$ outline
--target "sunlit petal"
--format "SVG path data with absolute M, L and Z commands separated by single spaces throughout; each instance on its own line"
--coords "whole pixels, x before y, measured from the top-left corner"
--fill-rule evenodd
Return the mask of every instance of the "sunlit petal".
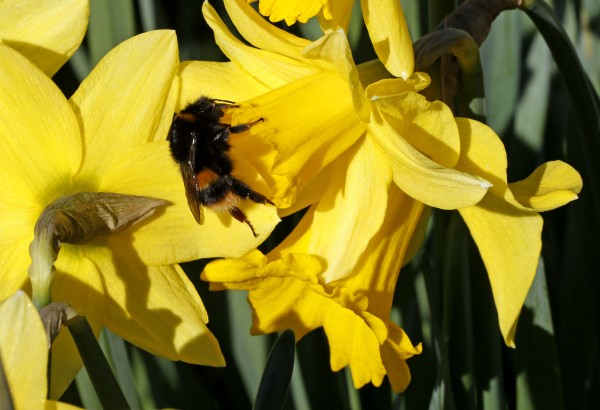
M 517 209 L 510 204 L 489 193 L 478 205 L 458 210 L 465 221 L 478 247 L 489 276 L 502 334 L 507 345 L 514 347 L 514 338 L 518 316 L 534 277 L 541 249 L 541 233 L 543 221 L 539 214 Z
M 50 79 L 28 60 L 19 53 L 7 46 L 0 45 L 0 124 L 0 139 L 2 146 L 0 153 L 0 172 L 2 176 L 0 187 L 0 202 L 23 208 L 36 208 L 55 199 L 52 193 L 59 189 L 64 189 L 69 185 L 71 177 L 78 169 L 81 159 L 81 144 L 79 130 L 76 119 L 62 93 Z M 5 213 L 2 218 L 11 218 Z
M 73 54 L 79 46 L 85 34 L 87 28 L 89 15 L 89 2 L 85 0 L 63 0 L 59 2 L 50 2 L 35 0 L 7 0 L 0 2 L 0 41 L 22 53 L 39 67 L 43 71 L 50 76 L 54 75 L 58 70 Z
M 5 373 L 14 405 L 16 409 L 43 409 L 47 390 L 46 372 L 48 357 L 48 345 L 45 333 L 39 314 L 26 294 L 18 291 L 16 294 L 0 303 L 0 355 L 3 369 Z
M 242 102 L 270 91 L 271 89 L 247 74 L 236 65 L 230 62 L 222 63 L 198 61 L 189 61 L 180 63 L 178 76 L 181 82 L 181 94 L 175 111 L 181 110 L 186 105 L 194 101 L 203 95 L 216 99 L 222 99 L 237 102 Z
M 361 0 L 363 16 L 369 32 L 370 37 L 378 57 L 383 63 L 390 73 L 397 77 L 408 79 L 412 74 L 414 67 L 414 58 L 412 44 L 400 2 L 396 0 Z
M 310 44 L 310 41 L 296 36 L 269 23 L 263 18 L 244 0 L 225 0 L 224 3 L 229 16 L 239 32 L 248 42 L 258 48 L 299 60 L 302 60 L 301 52 L 303 48 Z M 273 3 L 278 3 L 287 7 L 300 7 L 301 3 L 308 8 L 313 8 L 322 0 L 312 0 L 308 1 L 302 0 L 296 2 L 286 0 L 285 2 L 273 0 Z M 264 13 L 265 9 L 271 6 L 264 0 L 260 2 L 260 13 L 264 15 L 270 15 Z M 273 20 L 271 15 L 271 21 L 278 21 L 282 19 Z
M 215 33 L 215 40 L 225 55 L 242 69 L 262 83 L 273 88 L 281 86 L 295 79 L 314 73 L 318 70 L 311 65 L 307 64 L 286 56 L 248 46 L 231 34 L 212 6 L 207 1 L 203 5 L 203 11 L 206 21 Z
M 387 125 L 379 124 L 374 120 L 369 125 L 369 134 L 391 163 L 394 176 L 394 182 L 405 192 L 412 197 L 430 206 L 442 209 L 456 209 L 472 205 L 480 201 L 485 194 L 490 185 L 487 181 L 477 176 L 470 175 L 453 168 L 447 168 L 433 161 L 418 151 Z
M 234 115 L 234 122 L 239 123 L 251 122 L 263 116 L 265 122 L 252 127 L 251 133 L 255 133 L 272 145 L 276 153 L 271 173 L 288 179 L 275 186 L 274 202 L 280 207 L 286 208 L 292 204 L 298 189 L 302 189 L 311 179 L 356 141 L 364 132 L 364 126 L 355 115 L 347 85 L 335 72 L 316 74 L 299 80 L 249 101 L 250 107 L 240 111 L 238 116 Z
M 327 61 L 333 66 L 343 80 L 347 83 L 351 93 L 355 110 L 359 118 L 366 122 L 369 120 L 370 106 L 359 78 L 358 71 L 353 59 L 350 47 L 346 36 L 343 31 L 335 31 L 322 37 L 305 48 L 304 53 L 307 57 Z
M 122 151 L 131 149 L 142 142 L 154 140 L 161 118 L 168 117 L 171 121 L 175 100 L 172 107 L 165 106 L 178 65 L 177 41 L 174 32 L 165 30 L 144 33 L 126 41 L 111 51 L 97 66 L 84 81 L 70 100 L 74 110 L 78 115 L 85 141 L 86 149 L 84 164 L 78 179 L 91 181 L 99 180 L 98 185 L 102 184 L 102 177 L 96 170 L 119 166 L 115 162 Z M 163 127 L 164 131 L 162 139 L 166 139 L 167 129 Z M 112 143 L 105 143 L 109 138 Z
M 326 0 L 260 0 L 259 5 L 259 10 L 262 15 L 268 16 L 270 21 L 275 22 L 285 20 L 288 25 L 291 25 L 298 21 L 305 24 L 311 16 L 312 17 L 318 13 L 321 9 Z
M 524 180 L 509 184 L 509 187 L 515 197 L 522 205 L 540 212 L 557 208 L 565 204 L 578 198 L 577 194 L 581 191 L 582 185 L 582 181 L 581 177 L 577 171 L 569 165 L 560 161 L 554 161 L 545 163 L 540 166 L 528 177 Z
M 405 92 L 398 95 L 377 97 L 374 102 L 385 121 L 390 126 L 400 135 L 415 148 L 437 163 L 447 167 L 454 167 L 458 161 L 460 152 L 461 143 L 457 126 L 453 114 L 448 106 L 439 101 L 429 102 L 421 95 L 415 92 Z
M 362 139 L 337 160 L 335 167 L 330 171 L 328 183 L 333 187 L 340 187 L 327 190 L 317 205 L 310 209 L 293 233 L 276 248 L 270 256 L 278 256 L 279 252 L 304 253 L 317 256 L 328 262 L 327 266 L 321 277 L 327 283 L 346 277 L 357 269 L 357 264 L 383 222 L 387 207 L 387 192 L 392 180 L 391 170 L 381 153 L 370 140 Z M 347 252 L 348 246 L 352 246 L 353 252 Z

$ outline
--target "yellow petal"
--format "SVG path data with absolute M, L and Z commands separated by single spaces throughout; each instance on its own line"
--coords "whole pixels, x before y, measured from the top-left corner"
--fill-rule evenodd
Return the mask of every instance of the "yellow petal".
M 342 79 L 347 83 L 351 93 L 355 110 L 359 118 L 365 122 L 368 122 L 370 113 L 370 106 L 359 78 L 358 71 L 353 59 L 349 44 L 345 34 L 341 31 L 337 31 L 325 35 L 305 48 L 304 53 L 309 58 L 324 60 L 330 62 Z
M 201 226 L 196 222 L 188 206 L 179 169 L 170 156 L 167 141 L 140 144 L 132 149 L 128 149 L 115 153 L 114 166 L 104 171 L 102 184 L 99 189 L 104 191 L 154 197 L 164 199 L 172 204 L 157 212 L 157 217 L 153 217 L 131 229 L 110 238 L 117 246 L 133 246 L 139 258 L 144 262 L 153 265 L 170 264 L 202 258 L 225 256 L 240 256 L 259 245 L 271 232 L 280 220 L 277 215 L 276 207 L 269 205 L 260 205 L 245 199 L 240 206 L 259 235 L 255 238 L 247 224 L 239 222 L 228 214 L 217 214 L 209 209 L 204 209 L 205 221 Z M 250 185 L 255 190 L 269 196 L 269 189 L 254 170 L 247 164 L 238 160 L 235 164 L 234 175 Z
M 400 2 L 396 0 L 361 0 L 363 16 L 368 29 L 369 34 L 377 55 L 391 74 L 406 80 L 411 76 L 414 68 L 414 58 L 412 44 Z
M 89 15 L 89 2 L 85 0 L 66 0 L 58 2 L 48 2 L 36 0 L 9 0 L 0 2 L 0 38 L 1 42 L 21 52 L 49 76 L 54 75 L 63 64 L 70 58 L 79 46 L 86 32 Z
M 409 243 L 418 224 L 424 208 L 422 203 L 411 198 L 395 186 L 391 185 L 388 192 L 385 217 L 356 266 L 354 274 L 342 279 L 337 285 L 352 289 L 367 296 L 369 300 L 368 311 L 380 318 L 388 320 L 390 315 L 392 302 L 397 280 Z
M 154 354 L 173 360 L 179 360 L 191 363 L 215 366 L 224 366 L 224 360 L 215 338 L 205 325 L 208 321 L 206 311 L 193 285 L 178 266 L 146 266 L 136 259 L 133 249 L 121 248 L 112 252 L 105 248 L 89 252 L 89 256 L 94 262 L 105 278 L 106 294 L 106 305 L 105 324 L 111 331 L 134 344 Z
M 306 23 L 310 17 L 316 15 L 323 6 L 323 3 L 327 0 L 260 0 L 259 6 L 259 10 L 262 15 L 268 16 L 270 21 L 275 22 L 285 20 L 288 25 L 291 25 L 298 21 L 302 23 Z
M 94 264 L 85 255 L 87 247 L 63 244 L 55 264 L 56 272 L 52 284 L 52 301 L 57 302 L 65 302 L 82 312 L 86 317 L 96 336 L 98 336 L 104 324 L 105 305 L 103 277 Z M 52 368 L 50 394 L 50 398 L 58 399 L 74 379 L 82 364 L 79 354 L 71 336 L 67 329 L 63 328 L 53 344 L 52 351 Z
M 453 115 L 449 107 L 440 101 L 428 102 L 425 97 L 415 92 L 405 92 L 399 95 L 385 96 L 379 96 L 375 99 L 374 103 L 386 122 L 400 135 L 415 148 L 437 163 L 447 167 L 454 167 L 458 161 L 461 143 L 457 126 Z
M 517 209 L 510 204 L 489 193 L 478 205 L 459 210 L 468 227 L 478 247 L 489 276 L 495 303 L 498 313 L 500 328 L 505 341 L 508 346 L 514 347 L 514 338 L 518 317 L 534 277 L 541 249 L 541 233 L 543 222 L 539 214 Z
M 203 7 L 203 13 L 207 23 L 211 27 L 214 32 L 216 42 L 227 57 L 250 75 L 271 88 L 279 87 L 295 79 L 310 75 L 318 70 L 311 65 L 286 56 L 248 46 L 231 34 L 212 6 L 208 2 L 204 2 Z
M 242 102 L 268 92 L 271 89 L 250 76 L 236 65 L 230 62 L 224 63 L 197 61 L 189 61 L 180 63 L 178 76 L 181 82 L 181 91 L 176 110 L 179 111 L 186 105 L 194 101 L 203 95 L 216 99 L 223 99 L 236 102 Z
M 310 44 L 310 41 L 296 36 L 269 23 L 263 18 L 244 0 L 225 0 L 224 3 L 229 17 L 232 21 L 241 35 L 251 44 L 258 48 L 299 60 L 302 60 L 301 52 L 303 48 Z M 314 8 L 314 3 L 320 3 L 320 0 L 310 0 L 309 2 L 302 0 L 296 2 L 287 0 L 285 2 L 274 0 L 278 7 L 287 7 L 296 8 L 301 7 Z M 262 15 L 270 15 L 262 13 L 269 6 L 264 0 L 259 3 L 259 10 Z M 280 21 L 278 20 L 273 20 L 271 15 L 270 21 Z
M 540 212 L 554 209 L 578 198 L 577 194 L 581 191 L 582 185 L 582 181 L 581 177 L 577 171 L 569 165 L 560 161 L 551 161 L 541 165 L 528 177 L 521 181 L 509 184 L 510 189 L 515 197 L 522 205 Z
M 76 118 L 61 92 L 52 81 L 28 60 L 19 53 L 8 47 L 0 45 L 0 141 L 3 147 L 0 151 L 0 172 L 2 176 L 0 187 L 0 202 L 13 206 L 27 208 L 36 208 L 52 201 L 56 192 L 66 188 L 79 167 L 81 159 L 81 141 Z
M 334 1 L 326 1 L 321 12 L 317 15 L 322 29 L 325 33 L 341 29 L 347 33 L 353 9 L 354 1 L 352 0 L 336 0 Z
M 347 84 L 334 72 L 316 74 L 299 80 L 249 101 L 250 107 L 239 112 L 239 116 L 234 115 L 234 123 L 247 123 L 262 117 L 266 121 L 253 127 L 251 131 L 272 145 L 277 154 L 273 164 L 264 164 L 272 168 L 272 173 L 286 178 L 287 182 L 274 187 L 274 198 L 277 205 L 284 208 L 292 204 L 298 189 L 302 189 L 311 179 L 356 141 L 364 132 L 364 126 L 356 117 Z
M 0 300 L 6 299 L 20 289 L 30 291 L 30 284 L 27 271 L 31 264 L 31 260 L 28 250 L 33 238 L 33 227 L 35 222 L 35 218 L 32 213 L 28 212 L 24 219 L 19 219 L 23 216 L 18 212 L 14 212 L 15 208 L 6 208 L 7 212 L 3 212 L 3 207 L 0 207 L 0 215 L 7 215 L 0 220 L 0 230 L 3 234 L 0 243 L 0 257 L 3 262 L 0 265 L 0 276 L 2 283 L 0 287 Z M 8 230 L 17 224 L 20 228 L 13 231 Z M 31 219 L 31 223 L 26 222 Z
M 431 79 L 427 73 L 421 72 L 415 72 L 406 80 L 399 78 L 380 78 L 374 77 L 371 81 L 367 82 L 369 85 L 366 90 L 367 97 L 374 100 L 384 96 L 392 96 L 401 94 L 408 91 L 417 92 L 422 91 L 430 85 Z M 376 64 L 371 67 L 365 65 L 361 65 L 359 68 L 359 73 L 362 79 L 364 75 L 363 73 L 376 70 Z M 369 67 L 371 71 L 366 68 Z
M 47 390 L 47 383 L 46 372 L 48 357 L 48 345 L 45 333 L 39 314 L 26 294 L 18 291 L 16 294 L 0 303 L 0 353 L 3 369 L 5 373 L 14 405 L 18 409 L 43 409 Z
M 404 391 L 408 386 L 411 380 L 411 375 L 406 360 L 413 355 L 422 353 L 422 347 L 420 343 L 415 348 L 403 329 L 393 323 L 388 323 L 388 337 L 386 341 L 381 347 L 381 353 L 384 365 L 392 387 L 395 392 L 399 393 Z
M 98 171 L 119 166 L 120 152 L 129 150 L 143 142 L 154 140 L 157 131 L 165 116 L 172 119 L 175 101 L 171 107 L 165 107 L 178 64 L 178 54 L 175 33 L 171 31 L 153 31 L 136 36 L 122 43 L 105 56 L 80 86 L 70 100 L 72 106 L 79 117 L 80 124 L 84 134 L 86 152 L 82 170 L 78 177 L 84 181 L 97 181 L 101 184 L 103 172 Z M 167 131 L 163 126 L 164 134 L 160 139 L 165 140 Z
M 379 124 L 374 120 L 369 125 L 369 135 L 391 163 L 395 182 L 400 188 L 410 196 L 430 206 L 442 209 L 456 209 L 472 205 L 480 201 L 489 187 L 489 183 L 483 179 L 454 169 L 445 167 L 433 161 L 418 151 L 387 125 Z
M 346 277 L 355 271 L 361 257 L 382 225 L 386 211 L 388 199 L 388 190 L 392 180 L 391 169 L 384 157 L 371 141 L 362 139 L 339 158 L 332 166 L 328 183 L 330 187 L 316 205 L 309 210 L 295 230 L 269 256 L 278 257 L 281 252 L 304 253 L 318 257 L 327 262 L 327 267 L 320 277 L 327 283 Z M 353 252 L 347 252 L 350 246 Z

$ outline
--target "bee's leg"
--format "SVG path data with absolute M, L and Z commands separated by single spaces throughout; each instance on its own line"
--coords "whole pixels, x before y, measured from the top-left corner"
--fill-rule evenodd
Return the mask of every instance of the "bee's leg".
M 249 199 L 257 203 L 262 204 L 266 204 L 275 205 L 270 200 L 263 195 L 253 190 L 247 185 L 243 182 L 233 177 L 229 177 L 229 183 L 231 187 L 233 192 L 240 197 Z
M 261 122 L 264 122 L 264 118 L 260 118 L 250 123 L 244 124 L 237 124 L 239 125 L 230 126 L 228 129 L 229 132 L 234 134 L 239 133 L 246 131 L 252 127 L 253 126 Z
M 258 235 L 255 231 L 252 225 L 245 214 L 240 209 L 236 207 L 233 207 L 229 209 L 230 214 L 237 220 L 240 222 L 246 223 L 250 228 L 254 237 L 257 237 Z

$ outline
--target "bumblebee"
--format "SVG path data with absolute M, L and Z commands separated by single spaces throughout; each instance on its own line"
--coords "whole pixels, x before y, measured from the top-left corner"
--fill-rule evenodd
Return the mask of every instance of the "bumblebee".
M 221 122 L 226 110 L 238 107 L 234 102 L 214 99 L 203 96 L 174 115 L 167 139 L 170 145 L 170 151 L 173 158 L 179 165 L 183 179 L 188 205 L 197 222 L 201 225 L 204 221 L 203 206 L 217 212 L 229 212 L 235 219 L 248 225 L 254 236 L 258 236 L 244 212 L 237 207 L 243 199 L 249 199 L 260 204 L 273 204 L 268 198 L 252 189 L 242 181 L 232 176 L 233 163 L 229 155 L 231 146 L 228 140 L 231 134 L 237 134 L 248 130 L 256 124 L 265 121 L 262 117 L 252 123 L 233 125 Z

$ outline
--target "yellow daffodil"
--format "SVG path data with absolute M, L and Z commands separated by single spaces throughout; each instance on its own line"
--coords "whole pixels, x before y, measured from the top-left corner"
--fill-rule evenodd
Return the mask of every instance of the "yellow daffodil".
M 299 225 L 286 240 L 266 256 L 256 252 L 237 260 L 216 261 L 208 265 L 202 276 L 215 289 L 247 289 L 254 312 L 254 333 L 279 331 L 292 326 L 299 336 L 322 325 L 330 342 L 332 369 L 350 366 L 356 388 L 370 382 L 379 385 L 387 373 L 395 390 L 402 391 L 411 379 L 405 360 L 419 351 L 389 318 L 394 287 L 410 240 L 425 205 L 438 208 L 477 212 L 498 188 L 488 195 L 488 190 L 498 179 L 484 167 L 470 166 L 476 144 L 469 144 L 471 135 L 491 138 L 490 129 L 477 122 L 454 118 L 448 107 L 440 102 L 430 102 L 418 93 L 430 83 L 427 75 L 412 72 L 412 51 L 409 37 L 390 36 L 390 49 L 405 50 L 405 55 L 355 66 L 343 31 L 331 31 L 314 43 L 290 35 L 263 21 L 244 1 L 225 0 L 226 10 L 239 31 L 254 48 L 234 38 L 210 6 L 205 3 L 205 16 L 215 33 L 216 41 L 232 62 L 227 64 L 188 63 L 182 71 L 182 95 L 198 93 L 205 85 L 207 94 L 244 102 L 234 116 L 234 122 L 245 123 L 263 117 L 265 121 L 251 129 L 252 136 L 234 143 L 234 152 L 241 151 L 272 189 L 272 198 L 283 216 L 310 206 Z M 578 174 L 565 164 L 560 164 L 521 186 L 524 204 L 532 195 L 555 207 L 575 198 Z M 492 278 L 502 286 L 506 278 L 514 278 L 492 260 L 502 254 L 492 247 L 508 244 L 481 222 L 465 217 L 469 226 L 483 234 L 483 241 L 474 234 Z M 502 331 L 508 344 L 512 344 L 507 323 L 514 324 L 530 283 L 529 276 L 504 289 L 520 291 L 497 303 Z M 200 78 L 219 80 L 218 71 L 236 75 L 234 83 L 209 84 Z M 515 219 L 515 227 L 528 234 L 540 234 L 527 219 Z M 488 151 L 484 160 L 492 164 L 502 163 L 503 151 Z M 533 249 L 522 254 L 534 268 L 540 253 Z M 402 15 L 390 13 L 385 18 L 402 24 Z M 528 215 L 537 216 L 534 206 L 528 205 Z M 372 11 L 370 18 L 383 18 L 383 14 Z M 484 239 L 496 235 L 495 241 Z
M 244 224 L 210 215 L 201 227 L 196 223 L 188 208 L 178 168 L 170 156 L 166 137 L 173 114 L 177 91 L 174 80 L 178 66 L 177 42 L 173 31 L 155 31 L 132 38 L 111 51 L 99 64 L 68 101 L 51 81 L 28 60 L 11 48 L 0 45 L 0 174 L 3 180 L 1 191 L 0 256 L 1 300 L 21 289 L 29 289 L 27 272 L 30 262 L 28 248 L 33 238 L 34 226 L 43 209 L 60 197 L 82 192 L 109 192 L 158 198 L 173 204 L 133 228 L 81 245 L 63 244 L 55 264 L 56 271 L 52 285 L 52 300 L 68 303 L 85 314 L 97 335 L 104 325 L 125 339 L 153 353 L 175 360 L 218 366 L 225 364 L 217 342 L 206 326 L 207 314 L 193 286 L 176 263 L 206 257 L 242 255 L 259 244 Z M 51 397 L 57 397 L 66 387 L 80 367 L 80 361 L 68 332 L 63 331 L 53 344 Z M 266 236 L 279 220 L 273 207 L 250 205 L 248 212 L 257 231 Z
M 356 388 L 370 382 L 379 385 L 387 373 L 396 391 L 403 391 L 409 383 L 410 375 L 405 360 L 419 351 L 397 325 L 389 321 L 393 291 L 408 243 L 419 220 L 425 203 L 447 209 L 475 204 L 484 196 L 489 185 L 486 181 L 451 168 L 458 160 L 460 145 L 457 126 L 448 108 L 441 103 L 429 104 L 415 92 L 427 84 L 427 78 L 418 74 L 405 81 L 376 83 L 391 75 L 378 63 L 355 67 L 344 33 L 338 31 L 330 33 L 315 43 L 295 37 L 268 24 L 242 1 L 225 1 L 228 13 L 239 31 L 255 48 L 247 46 L 231 35 L 212 8 L 205 2 L 204 13 L 219 45 L 232 62 L 225 64 L 190 62 L 182 66 L 182 101 L 188 101 L 201 92 L 216 98 L 246 101 L 234 115 L 234 123 L 249 122 L 263 116 L 265 123 L 254 126 L 250 136 L 233 141 L 233 154 L 251 163 L 273 190 L 272 200 L 287 214 L 312 204 L 299 226 L 280 246 L 266 256 L 254 252 L 239 260 L 219 261 L 209 265 L 202 275 L 215 288 L 248 289 L 255 316 L 254 332 L 271 332 L 294 326 L 299 338 L 310 330 L 323 326 L 331 344 L 331 366 L 336 370 L 350 366 Z M 397 131 L 379 114 L 378 101 L 385 92 L 409 91 L 413 97 L 403 105 L 410 116 Z M 378 139 L 395 138 L 393 156 L 386 156 L 378 146 Z M 410 144 L 429 144 L 434 147 L 425 156 Z M 370 126 L 371 121 L 381 123 L 385 131 Z M 373 85 L 365 91 L 361 82 Z M 411 137 L 410 143 L 401 138 L 405 134 Z
M 66 0 L 58 2 L 49 2 L 41 0 L 5 0 L 0 3 L 0 42 L 19 51 L 32 61 L 43 71 L 50 76 L 54 75 L 58 70 L 75 52 L 83 39 L 87 28 L 89 15 L 89 0 Z
M 0 363 L 6 377 L 12 402 L 15 409 L 73 409 L 78 408 L 67 404 L 46 399 L 47 391 L 47 377 L 48 345 L 45 331 L 38 312 L 24 292 L 19 292 L 0 303 Z M 1 395 L 3 400 L 9 399 Z

